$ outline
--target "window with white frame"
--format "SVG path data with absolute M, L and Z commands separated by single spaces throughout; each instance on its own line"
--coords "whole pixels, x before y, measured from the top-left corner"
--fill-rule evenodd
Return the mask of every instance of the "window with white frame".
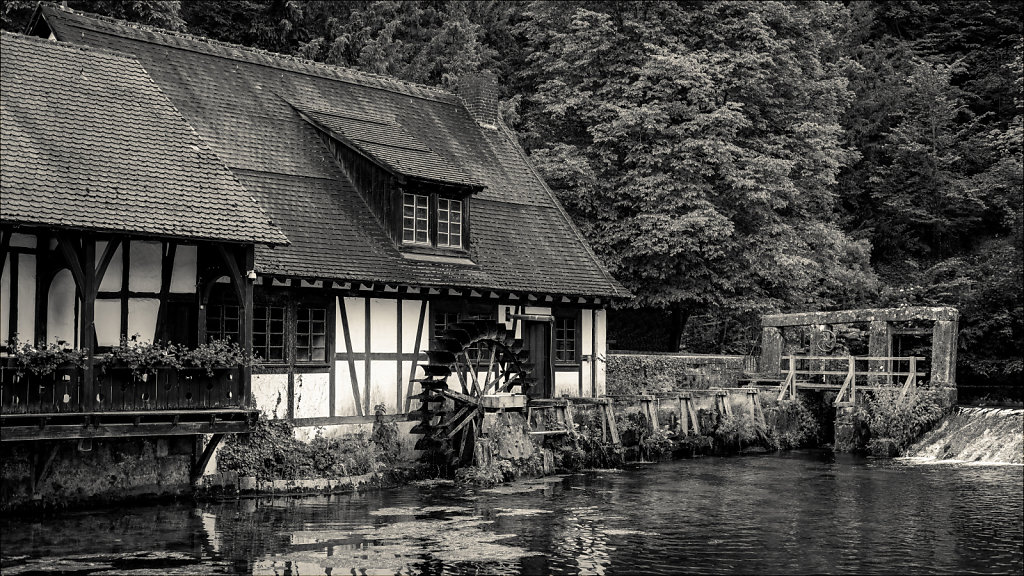
M 449 248 L 462 248 L 462 202 L 459 200 L 454 200 L 438 198 L 437 223 L 437 246 Z
M 417 244 L 429 244 L 428 229 L 429 219 L 428 196 L 416 194 L 405 193 L 403 201 L 403 242 Z
M 450 250 L 464 250 L 467 245 L 467 203 L 465 199 L 454 199 L 441 196 L 437 193 L 421 194 L 407 192 L 402 195 L 401 241 L 403 245 L 439 248 Z

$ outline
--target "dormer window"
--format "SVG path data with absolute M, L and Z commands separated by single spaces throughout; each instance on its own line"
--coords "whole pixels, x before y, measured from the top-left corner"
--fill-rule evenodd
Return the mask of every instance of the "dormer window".
M 465 201 L 438 196 L 437 194 L 426 194 L 403 193 L 402 220 L 402 240 L 404 245 L 416 245 L 459 250 L 464 248 L 465 225 Z
M 403 242 L 408 243 L 429 245 L 428 234 L 429 222 L 428 213 L 428 196 L 422 195 L 405 193 L 403 205 Z
M 437 222 L 437 246 L 448 248 L 462 248 L 462 201 L 438 198 Z
M 406 258 L 449 262 L 457 264 L 474 264 L 469 259 L 471 241 L 470 198 L 486 188 L 483 183 L 463 170 L 457 162 L 434 151 L 393 117 L 376 114 L 363 115 L 352 110 L 310 108 L 292 103 L 294 110 L 315 128 L 388 236 Z

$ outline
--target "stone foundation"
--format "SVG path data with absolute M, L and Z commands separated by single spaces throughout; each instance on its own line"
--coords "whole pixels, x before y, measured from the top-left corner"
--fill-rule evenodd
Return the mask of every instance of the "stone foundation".
M 76 507 L 137 499 L 184 496 L 191 493 L 190 474 L 193 437 L 183 437 L 92 440 L 91 444 L 74 440 L 54 442 L 4 443 L 0 449 L 2 480 L 0 487 L 0 509 L 5 511 L 37 506 L 48 508 Z M 46 463 L 52 453 L 54 457 L 47 468 Z

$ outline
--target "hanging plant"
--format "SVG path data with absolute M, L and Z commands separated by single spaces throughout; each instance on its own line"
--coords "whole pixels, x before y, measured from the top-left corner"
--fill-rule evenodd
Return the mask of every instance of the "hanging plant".
M 184 349 L 172 343 L 154 342 L 141 341 L 138 333 L 127 339 L 122 339 L 119 346 L 113 348 L 103 361 L 101 365 L 104 370 L 108 367 L 119 366 L 131 369 L 133 375 L 140 376 L 154 372 L 156 368 L 166 367 L 175 368 L 180 368 L 182 364 L 181 357 Z
M 247 366 L 258 366 L 260 363 L 259 359 L 242 349 L 237 343 L 224 339 L 215 339 L 192 350 L 183 353 L 181 359 L 183 367 L 204 369 L 209 377 L 213 375 L 215 369 L 232 368 Z
M 51 374 L 59 368 L 78 368 L 82 366 L 86 355 L 84 351 L 72 348 L 68 342 L 61 340 L 50 344 L 35 346 L 29 343 L 22 343 L 16 338 L 12 338 L 7 341 L 7 349 L 15 361 L 16 373 L 19 377 L 26 372 L 41 376 Z

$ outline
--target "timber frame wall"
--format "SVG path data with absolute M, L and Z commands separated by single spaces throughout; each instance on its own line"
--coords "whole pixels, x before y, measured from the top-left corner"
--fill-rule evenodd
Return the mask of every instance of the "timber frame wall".
M 515 294 L 448 288 L 430 288 L 261 277 L 256 284 L 257 303 L 276 291 L 288 290 L 327 304 L 329 317 L 334 319 L 327 333 L 327 362 L 268 362 L 253 371 L 253 395 L 256 406 L 268 419 L 289 419 L 297 426 L 323 426 L 374 422 L 376 406 L 382 406 L 389 419 L 407 419 L 410 411 L 418 408 L 409 399 L 420 392 L 419 384 L 412 381 L 424 377 L 419 365 L 431 343 L 438 312 L 460 310 L 474 317 L 489 317 L 515 331 L 517 339 L 523 335 L 521 316 L 541 317 L 573 315 L 576 319 L 576 360 L 570 364 L 550 364 L 553 396 L 595 397 L 605 394 L 606 312 L 600 299 L 526 294 Z
M 175 320 L 172 304 L 194 311 L 195 323 L 186 328 L 193 331 L 205 325 L 205 304 L 214 285 L 226 282 L 241 311 L 239 345 L 249 348 L 252 336 L 248 311 L 252 309 L 253 281 L 246 272 L 253 269 L 254 249 L 253 245 L 215 243 L 24 227 L 15 229 L 0 226 L 0 332 L 0 345 L 12 337 L 31 344 L 52 343 L 59 337 L 86 353 L 75 402 L 64 406 L 43 403 L 28 410 L 16 399 L 9 359 L 0 358 L 5 368 L 2 404 L 4 440 L 15 439 L 9 433 L 31 418 L 42 418 L 38 434 L 29 436 L 43 438 L 51 434 L 42 430 L 50 418 L 64 420 L 120 411 L 97 392 L 96 354 L 103 352 L 98 340 L 107 346 L 115 345 L 141 325 L 142 340 L 157 340 L 167 324 Z M 233 392 L 230 401 L 217 400 L 223 412 L 246 412 L 250 403 L 250 368 L 245 365 L 231 385 Z M 207 415 L 202 420 L 210 425 L 183 427 L 172 434 L 246 430 L 245 422 L 225 428 L 216 424 L 217 414 Z M 134 425 L 115 430 L 80 432 L 79 436 L 124 436 L 147 435 L 136 418 Z M 146 411 L 151 424 L 162 410 Z M 195 409 L 211 408 L 196 401 Z M 194 341 L 204 341 L 198 332 Z M 98 316 L 97 303 L 104 305 Z M 64 327 L 55 335 L 55 326 Z

